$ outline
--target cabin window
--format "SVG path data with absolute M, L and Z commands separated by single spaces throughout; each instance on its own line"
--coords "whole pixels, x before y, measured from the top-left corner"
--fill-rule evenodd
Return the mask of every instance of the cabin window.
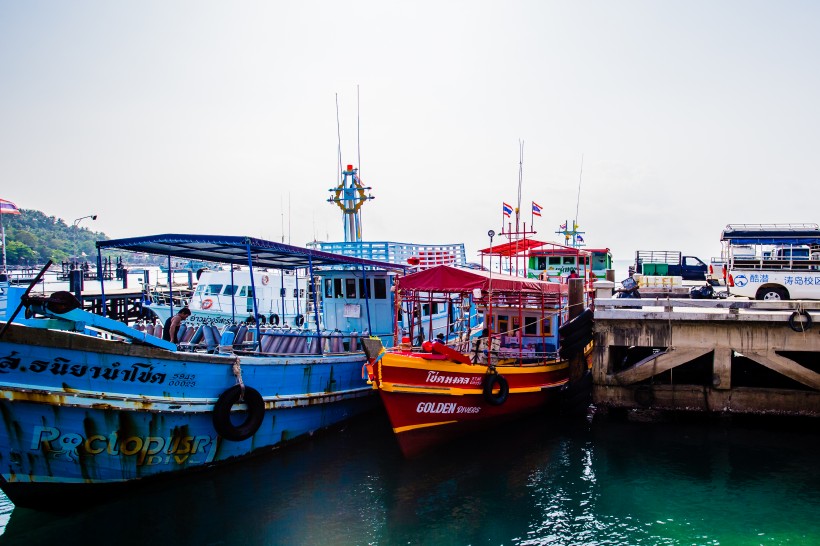
M 428 304 L 422 304 L 421 308 L 422 310 L 422 316 L 429 316 L 430 312 L 430 305 Z
M 204 291 L 204 285 L 198 285 L 195 290 L 194 294 L 197 295 L 201 295 Z
M 538 335 L 538 317 L 524 317 L 524 335 Z
M 541 270 L 546 269 L 546 258 L 542 256 L 540 257 L 535 257 L 533 261 L 534 264 L 533 269 Z
M 238 289 L 238 285 L 226 285 L 224 290 L 222 295 L 231 296 L 235 295 Z
M 502 333 L 506 333 L 509 328 L 509 317 L 506 315 L 497 315 L 497 325 L 498 327 L 497 332 Z
M 337 279 L 333 279 L 334 287 L 334 294 L 336 298 L 344 298 L 344 293 L 342 289 L 342 279 L 338 278 Z
M 206 285 L 204 295 L 218 295 L 221 293 L 223 286 L 222 284 L 210 284 Z
M 333 294 L 333 283 L 332 279 L 325 279 L 325 297 L 328 298 L 332 298 Z
M 552 326 L 553 320 L 551 316 L 546 316 L 542 322 L 542 335 L 547 336 L 552 336 Z
M 253 291 L 251 287 L 249 286 L 243 286 L 239 291 L 239 296 L 242 297 L 247 297 L 252 298 L 253 296 Z
M 511 335 L 519 335 L 520 329 L 520 321 L 519 317 L 515 316 L 513 317 L 512 318 L 512 326 Z
M 592 269 L 599 270 L 603 270 L 611 268 L 607 260 L 607 254 L 594 254 L 592 260 Z
M 387 297 L 386 283 L 386 279 L 374 279 L 373 284 L 374 282 L 374 297 L 377 299 L 386 299 Z
M 550 266 L 557 266 L 561 265 L 561 257 L 548 257 L 548 262 Z
M 370 281 L 363 279 L 359 279 L 359 292 L 361 298 L 368 298 L 372 297 L 372 290 L 369 290 Z
M 576 263 L 575 257 L 570 257 L 572 256 L 568 257 L 564 257 L 563 260 L 563 264 L 566 265 L 575 265 Z
M 347 278 L 349 279 L 345 279 L 345 291 L 347 298 L 357 298 L 356 287 L 356 279 Z

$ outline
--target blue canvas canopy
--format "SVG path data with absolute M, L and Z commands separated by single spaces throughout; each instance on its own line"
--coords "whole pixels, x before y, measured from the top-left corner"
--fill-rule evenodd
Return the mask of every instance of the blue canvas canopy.
M 345 265 L 404 270 L 405 266 L 372 260 L 363 259 L 243 236 L 172 234 L 163 234 L 140 237 L 100 241 L 96 242 L 97 250 L 118 249 L 151 254 L 230 264 L 248 264 L 250 259 L 254 267 L 290 270 L 302 268 Z
M 820 228 L 815 224 L 802 224 L 795 226 L 774 224 L 769 226 L 740 225 L 736 226 L 730 225 L 725 228 L 721 235 L 721 241 L 725 241 L 735 245 L 815 245 L 820 244 Z

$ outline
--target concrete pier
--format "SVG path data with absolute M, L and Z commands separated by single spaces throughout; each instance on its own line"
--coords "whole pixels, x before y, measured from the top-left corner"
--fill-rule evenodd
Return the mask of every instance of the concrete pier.
M 664 299 L 595 299 L 593 398 L 596 405 L 614 408 L 643 408 L 727 413 L 778 414 L 820 417 L 820 324 L 810 324 L 820 320 L 820 301 L 779 301 Z

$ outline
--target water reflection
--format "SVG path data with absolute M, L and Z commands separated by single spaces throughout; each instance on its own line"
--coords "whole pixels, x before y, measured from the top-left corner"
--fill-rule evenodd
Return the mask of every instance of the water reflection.
M 574 428 L 549 419 L 534 419 L 482 435 L 411 461 L 402 459 L 383 414 L 376 413 L 343 429 L 219 471 L 149 488 L 123 499 L 70 516 L 55 516 L 15 508 L 5 528 L 2 544 L 68 543 L 104 537 L 107 543 L 238 544 L 718 544 L 813 544 L 820 541 L 820 525 L 815 516 L 820 505 L 820 472 L 815 463 L 820 441 L 817 433 L 771 426 L 696 422 L 636 423 L 597 419 L 591 424 Z

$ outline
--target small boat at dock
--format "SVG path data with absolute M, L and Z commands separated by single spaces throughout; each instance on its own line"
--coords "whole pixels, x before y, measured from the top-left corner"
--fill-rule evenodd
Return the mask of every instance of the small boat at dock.
M 207 350 L 194 343 L 176 345 L 104 316 L 83 311 L 72 293 L 60 292 L 46 296 L 31 296 L 21 288 L 9 287 L 7 317 L 0 335 L 0 487 L 16 505 L 37 509 L 72 510 L 84 504 L 101 502 L 131 486 L 237 460 L 335 425 L 378 406 L 376 396 L 361 372 L 367 360 L 355 342 L 345 343 L 323 330 L 291 332 L 254 324 L 241 334 L 226 329 L 217 336 L 211 324 L 195 328 L 219 344 Z M 164 254 L 234 265 L 285 270 L 305 268 L 313 279 L 315 266 L 386 267 L 382 263 L 245 237 L 168 234 L 98 242 L 98 251 L 115 249 Z

